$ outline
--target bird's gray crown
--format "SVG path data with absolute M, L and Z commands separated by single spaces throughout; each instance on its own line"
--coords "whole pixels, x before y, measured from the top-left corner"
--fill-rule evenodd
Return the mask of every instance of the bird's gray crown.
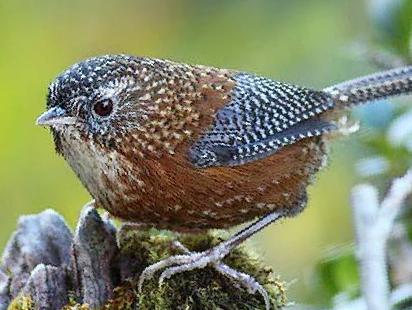
M 94 91 L 99 88 L 115 81 L 121 78 L 133 77 L 136 67 L 142 58 L 124 55 L 106 55 L 87 59 L 73 65 L 63 72 L 53 81 L 49 87 L 47 106 L 49 108 L 56 106 L 64 107 L 72 98 L 82 97 L 89 98 L 94 95 Z

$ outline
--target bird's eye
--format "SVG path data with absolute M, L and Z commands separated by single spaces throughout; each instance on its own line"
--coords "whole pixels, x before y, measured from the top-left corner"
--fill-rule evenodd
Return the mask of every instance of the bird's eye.
M 113 104 L 112 100 L 108 99 L 103 99 L 105 100 L 98 101 L 94 103 L 93 108 L 95 114 L 101 117 L 106 117 L 110 115 L 112 113 L 113 109 Z

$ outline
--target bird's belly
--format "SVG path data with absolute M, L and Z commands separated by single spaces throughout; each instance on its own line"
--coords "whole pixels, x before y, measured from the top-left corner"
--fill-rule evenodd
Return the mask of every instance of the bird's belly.
M 146 171 L 138 171 L 123 173 L 123 177 L 107 182 L 111 183 L 122 178 L 122 183 L 128 185 L 112 184 L 123 191 L 109 204 L 102 202 L 102 206 L 109 210 L 112 214 L 128 221 L 144 223 L 160 228 L 175 230 L 201 230 L 215 228 L 226 228 L 247 222 L 276 210 L 283 210 L 287 214 L 293 214 L 302 209 L 306 202 L 306 189 L 311 180 L 312 176 L 322 165 L 325 153 L 322 144 L 310 144 L 296 146 L 300 150 L 299 154 L 285 154 L 285 156 L 272 156 L 259 161 L 236 167 L 224 167 L 201 169 L 193 169 L 189 163 L 183 165 L 179 164 L 171 165 L 170 158 L 162 159 L 169 164 L 166 169 L 161 160 L 145 161 Z M 144 173 L 155 173 L 157 174 L 148 176 Z
M 239 192 L 233 196 L 226 196 L 214 195 L 215 192 L 209 191 L 210 199 L 205 199 L 202 192 L 197 193 L 197 196 L 189 195 L 183 195 L 179 198 L 169 199 L 163 197 L 159 194 L 155 194 L 156 201 L 152 202 L 153 196 L 143 195 L 135 199 L 121 199 L 113 204 L 100 204 L 104 207 L 112 214 L 124 220 L 146 224 L 161 229 L 168 229 L 176 231 L 190 231 L 203 230 L 217 228 L 227 228 L 250 221 L 258 217 L 265 215 L 274 210 L 286 210 L 287 213 L 296 213 L 296 210 L 301 209 L 306 202 L 306 189 L 297 184 L 288 184 L 292 180 L 284 180 L 285 184 L 272 184 L 265 189 L 266 195 L 261 194 L 263 186 L 256 188 L 256 192 L 260 192 L 259 197 L 253 195 L 249 195 Z M 297 191 L 293 192 L 284 188 L 289 186 Z
M 225 228 L 247 222 L 275 210 L 283 209 L 288 213 L 294 213 L 306 203 L 306 188 L 313 173 L 319 169 L 323 160 L 324 151 L 321 143 L 304 141 L 289 148 L 283 153 L 241 166 L 233 167 L 219 167 L 203 169 L 196 169 L 182 159 L 173 159 L 165 157 L 152 159 L 144 159 L 140 162 L 131 162 L 117 152 L 100 151 L 98 147 L 68 147 L 65 151 L 66 159 L 96 201 L 98 206 L 107 210 L 113 215 L 127 221 L 137 222 L 175 231 L 200 230 L 215 228 Z M 75 150 L 82 154 L 74 154 Z

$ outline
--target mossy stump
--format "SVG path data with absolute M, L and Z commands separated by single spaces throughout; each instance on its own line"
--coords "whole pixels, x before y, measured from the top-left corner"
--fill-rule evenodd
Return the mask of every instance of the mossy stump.
M 222 235 L 216 232 L 200 235 L 176 235 L 169 232 L 152 229 L 139 231 L 135 226 L 126 224 L 117 229 L 108 218 L 101 218 L 94 208 L 86 207 L 82 212 L 78 226 L 73 237 L 61 216 L 54 211 L 48 210 L 36 215 L 25 216 L 20 219 L 18 227 L 6 247 L 0 267 L 0 310 L 61 309 L 69 310 L 104 309 L 265 309 L 264 299 L 258 294 L 250 294 L 210 267 L 178 274 L 167 280 L 159 288 L 157 275 L 151 280 L 145 281 L 141 295 L 137 289 L 137 278 L 145 267 L 171 255 L 182 254 L 173 241 L 178 240 L 192 251 L 206 250 L 222 241 Z M 268 291 L 274 309 L 279 309 L 286 304 L 285 288 L 284 283 L 274 276 L 271 268 L 264 266 L 255 253 L 245 247 L 239 247 L 224 259 L 225 263 L 234 268 L 251 275 Z

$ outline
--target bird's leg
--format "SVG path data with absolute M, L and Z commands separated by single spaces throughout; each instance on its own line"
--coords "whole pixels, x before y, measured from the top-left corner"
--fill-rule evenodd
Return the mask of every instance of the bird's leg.
M 229 239 L 212 248 L 202 252 L 190 252 L 182 244 L 175 243 L 176 246 L 181 248 L 185 254 L 172 256 L 156 263 L 146 268 L 140 276 L 138 284 L 139 291 L 141 291 L 144 280 L 152 278 L 155 273 L 160 270 L 166 268 L 159 277 L 159 284 L 161 285 L 163 281 L 178 273 L 203 268 L 209 265 L 213 266 L 218 272 L 228 277 L 246 287 L 249 292 L 254 293 L 257 291 L 264 297 L 267 310 L 270 307 L 268 294 L 260 284 L 252 277 L 244 273 L 237 271 L 220 262 L 230 251 L 253 235 L 258 232 L 271 223 L 284 216 L 284 213 L 274 212 L 263 217 L 239 232 Z
M 236 270 L 221 262 L 212 263 L 215 270 L 221 274 L 233 280 L 233 281 L 236 286 L 238 284 L 243 286 L 249 293 L 254 294 L 258 292 L 261 294 L 265 301 L 266 309 L 270 309 L 270 300 L 268 294 L 261 284 L 258 283 L 254 278 L 247 274 Z M 183 245 L 180 241 L 177 240 L 173 242 L 173 246 L 181 251 L 186 254 L 192 254 L 192 252 Z

